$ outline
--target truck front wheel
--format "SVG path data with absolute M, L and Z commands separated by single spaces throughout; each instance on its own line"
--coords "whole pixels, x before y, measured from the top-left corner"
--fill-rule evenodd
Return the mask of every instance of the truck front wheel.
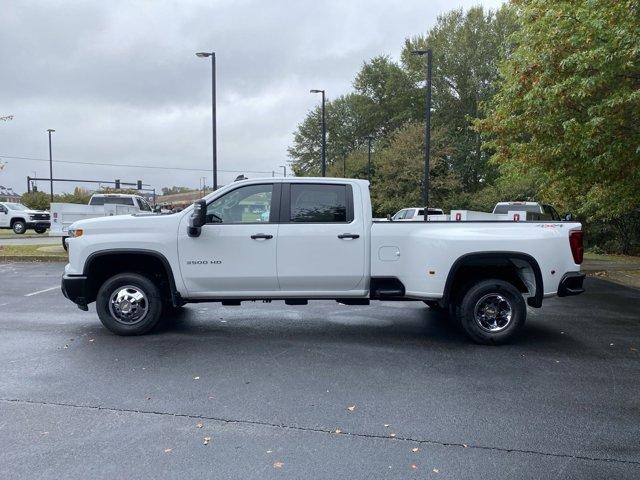
M 24 234 L 26 231 L 26 224 L 25 222 L 21 220 L 17 220 L 12 224 L 12 228 L 15 234 Z
M 152 330 L 159 321 L 162 311 L 162 301 L 160 292 L 153 282 L 145 276 L 133 273 L 122 273 L 109 278 L 99 289 L 96 300 L 96 307 L 98 315 L 103 325 L 114 334 L 125 336 L 145 334 Z
M 524 325 L 526 318 L 526 304 L 521 292 L 511 284 L 502 280 L 494 279 L 481 281 L 466 291 L 456 312 L 460 324 L 468 336 L 474 341 L 481 344 L 492 345 L 503 344 L 513 339 L 520 331 Z

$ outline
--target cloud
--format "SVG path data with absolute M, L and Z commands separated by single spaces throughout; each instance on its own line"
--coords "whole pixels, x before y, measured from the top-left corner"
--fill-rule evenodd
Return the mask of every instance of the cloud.
M 2 155 L 48 158 L 46 128 L 54 128 L 54 159 L 210 169 L 211 159 L 210 63 L 193 55 L 197 50 L 217 51 L 218 124 L 219 168 L 225 170 L 279 172 L 296 125 L 319 99 L 307 92 L 311 88 L 325 88 L 330 98 L 347 92 L 362 63 L 378 53 L 397 56 L 405 37 L 426 32 L 439 14 L 458 6 L 468 7 L 478 2 L 471 0 L 457 2 L 412 0 L 400 2 L 355 0 L 351 1 L 219 1 L 132 2 L 128 1 L 94 2 L 17 1 L 4 4 L 0 24 L 0 115 L 13 114 L 15 120 L 0 124 L 0 156 L 8 164 L 0 174 L 0 182 L 24 191 L 26 175 L 48 173 L 48 163 L 7 158 Z M 54 164 L 55 177 L 142 180 L 158 187 L 177 184 L 195 186 L 206 172 L 168 171 L 118 167 Z M 235 173 L 221 173 L 222 183 L 233 180 Z M 493 8 L 502 2 L 495 0 L 482 3 Z M 74 187 L 59 185 L 55 190 L 64 191 Z

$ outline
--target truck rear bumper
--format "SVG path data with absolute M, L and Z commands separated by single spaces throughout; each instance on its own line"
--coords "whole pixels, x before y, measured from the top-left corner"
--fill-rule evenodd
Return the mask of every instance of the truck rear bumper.
M 562 297 L 576 295 L 580 294 L 584 292 L 583 283 L 586 274 L 579 272 L 567 272 L 563 277 L 560 282 L 558 289 L 557 296 Z
M 87 309 L 87 298 L 86 294 L 87 280 L 86 276 L 78 276 L 68 275 L 64 274 L 62 278 L 61 285 L 61 289 L 64 296 L 68 299 L 77 304 L 79 308 L 86 311 Z

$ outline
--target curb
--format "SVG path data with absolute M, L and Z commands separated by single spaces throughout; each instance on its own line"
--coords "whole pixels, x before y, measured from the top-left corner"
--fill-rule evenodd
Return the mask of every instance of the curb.
M 24 256 L 16 255 L 0 255 L 0 263 L 7 262 L 66 262 L 68 261 L 67 257 L 55 256 L 33 255 L 22 255 Z

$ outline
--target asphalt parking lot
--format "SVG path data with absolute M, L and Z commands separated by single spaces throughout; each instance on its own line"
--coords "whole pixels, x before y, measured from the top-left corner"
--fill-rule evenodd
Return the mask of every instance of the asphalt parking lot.
M 369 307 L 345 307 L 332 302 L 314 302 L 305 307 L 287 307 L 281 302 L 224 307 L 213 304 L 189 305 L 155 334 L 133 338 L 116 337 L 102 328 L 92 307 L 84 313 L 62 297 L 58 286 L 63 264 L 0 264 L 0 468 L 5 479 L 168 478 L 436 478 L 440 479 L 555 478 L 640 478 L 640 291 L 589 278 L 584 296 L 548 300 L 542 310 L 531 310 L 525 333 L 516 344 L 499 347 L 476 346 L 461 336 L 442 317 L 418 303 L 377 303 Z

